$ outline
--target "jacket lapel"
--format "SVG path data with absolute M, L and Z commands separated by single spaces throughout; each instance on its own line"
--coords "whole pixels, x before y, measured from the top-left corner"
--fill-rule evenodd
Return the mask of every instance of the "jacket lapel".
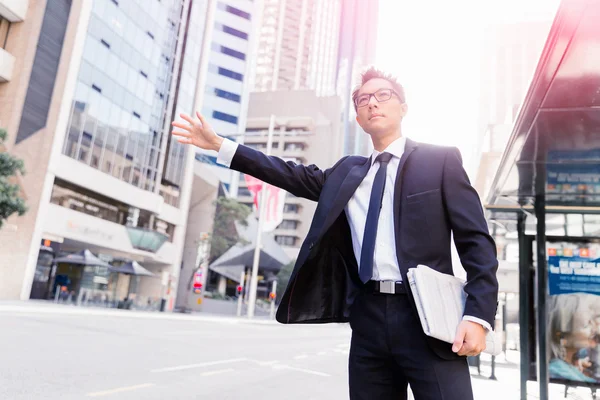
M 369 171 L 371 164 L 371 157 L 369 157 L 364 164 L 360 164 L 355 166 L 351 169 L 341 185 L 324 222 L 319 232 L 318 238 L 320 239 L 323 233 L 327 231 L 340 214 L 351 198 L 354 193 Z
M 407 138 L 404 152 L 400 160 L 397 173 L 394 190 L 394 224 L 396 232 L 399 232 L 400 226 L 401 203 L 403 176 L 403 171 L 405 163 L 413 151 L 418 147 L 417 143 Z M 399 265 L 401 266 L 400 271 L 403 277 L 403 281 L 406 283 L 406 271 L 402 268 L 404 260 L 400 260 L 399 254 L 401 235 L 397 234 L 395 235 L 396 245 L 396 254 L 398 258 Z

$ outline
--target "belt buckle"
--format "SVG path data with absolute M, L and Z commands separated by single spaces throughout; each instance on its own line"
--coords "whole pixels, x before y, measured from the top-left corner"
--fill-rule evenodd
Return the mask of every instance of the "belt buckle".
M 395 282 L 393 281 L 380 281 L 380 293 L 389 294 L 395 294 Z

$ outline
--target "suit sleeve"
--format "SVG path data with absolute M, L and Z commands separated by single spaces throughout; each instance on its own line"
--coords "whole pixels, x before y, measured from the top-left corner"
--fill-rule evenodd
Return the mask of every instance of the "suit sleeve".
M 479 196 L 471 184 L 463 167 L 460 153 L 457 148 L 452 148 L 446 154 L 444 166 L 442 188 L 447 213 L 453 233 L 454 239 L 461 262 L 467 273 L 467 282 L 465 286 L 467 297 L 464 315 L 482 319 L 487 322 L 493 327 L 497 309 L 498 283 L 496 274 L 498 266 L 495 242 L 489 233 Z
M 323 186 L 328 176 L 346 157 L 342 158 L 331 169 L 321 170 L 315 165 L 306 166 L 289 161 L 285 161 L 275 156 L 268 156 L 259 151 L 255 150 L 243 145 L 236 144 L 231 146 L 225 145 L 219 153 L 220 163 L 227 165 L 232 169 L 252 176 L 267 183 L 285 190 L 296 196 L 318 201 Z

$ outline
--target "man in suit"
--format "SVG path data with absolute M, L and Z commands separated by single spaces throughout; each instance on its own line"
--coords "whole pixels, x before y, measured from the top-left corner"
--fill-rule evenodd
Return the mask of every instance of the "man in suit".
M 219 137 L 198 112 L 197 119 L 182 115 L 187 123 L 173 122 L 180 142 L 217 151 L 219 163 L 284 189 L 295 195 L 319 202 L 313 220 L 275 317 L 282 323 L 310 323 L 349 322 L 352 330 L 349 364 L 349 387 L 351 400 L 406 399 L 408 383 L 417 400 L 435 399 L 464 400 L 473 398 L 466 356 L 477 355 L 485 348 L 486 331 L 492 329 L 497 308 L 496 248 L 488 230 L 479 199 L 464 170 L 458 149 L 417 143 L 402 136 L 401 122 L 407 111 L 403 88 L 393 77 L 372 68 L 363 74 L 361 84 L 353 94 L 358 123 L 371 138 L 375 149 L 371 157 L 345 156 L 329 169 L 323 170 L 314 165 L 306 166 L 284 161 Z M 426 336 L 421 327 L 407 281 L 407 270 L 421 264 L 452 275 L 451 232 L 467 276 L 467 298 L 463 320 L 458 327 L 454 344 L 448 344 Z

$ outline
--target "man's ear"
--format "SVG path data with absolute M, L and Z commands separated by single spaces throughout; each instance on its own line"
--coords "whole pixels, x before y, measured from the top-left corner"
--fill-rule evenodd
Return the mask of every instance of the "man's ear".
M 358 114 L 356 117 L 356 120 L 359 125 L 359 127 L 360 125 L 362 129 L 363 128 L 361 123 L 360 122 L 359 117 L 358 119 Z
M 403 103 L 401 106 L 402 110 L 402 117 L 405 117 L 408 111 L 408 107 L 407 103 Z

